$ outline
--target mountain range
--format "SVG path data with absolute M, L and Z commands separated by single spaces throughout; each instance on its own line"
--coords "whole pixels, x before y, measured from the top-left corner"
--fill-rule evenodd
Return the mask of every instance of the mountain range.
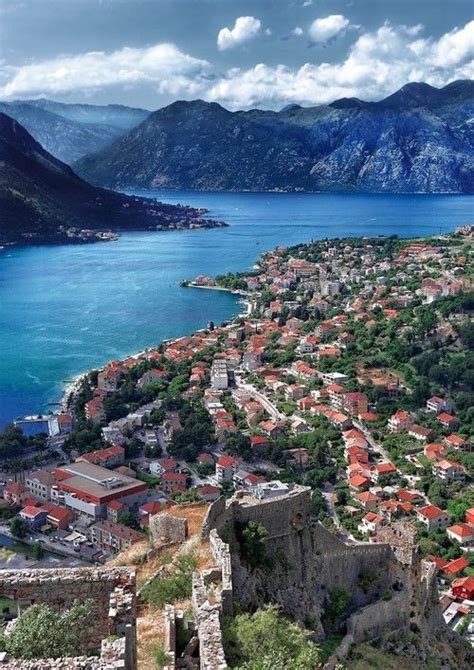
M 19 242 L 26 244 L 41 243 L 92 241 L 97 239 L 97 235 L 84 233 L 84 229 L 91 231 L 102 231 L 131 229 L 152 230 L 165 228 L 210 227 L 225 225 L 219 222 L 202 219 L 205 210 L 159 203 L 155 200 L 126 195 L 90 185 L 75 174 L 71 168 L 50 154 L 15 120 L 0 112 L 0 244 Z
M 307 108 L 292 104 L 278 112 L 257 110 L 231 112 L 219 105 L 198 100 L 189 102 L 179 101 L 150 114 L 138 125 L 96 153 L 82 158 L 73 165 L 78 174 L 96 184 L 113 188 L 156 188 L 240 191 L 350 191 L 373 192 L 474 193 L 474 81 L 460 80 L 438 89 L 423 83 L 408 84 L 392 95 L 378 102 L 367 102 L 354 98 L 345 98 L 326 105 Z
M 143 121 L 150 114 L 147 110 L 116 105 L 101 106 L 97 105 L 60 103 L 44 99 L 35 100 L 15 101 L 7 103 L 0 102 L 0 111 L 15 119 L 52 155 L 69 164 L 88 154 L 99 151 L 126 132 Z

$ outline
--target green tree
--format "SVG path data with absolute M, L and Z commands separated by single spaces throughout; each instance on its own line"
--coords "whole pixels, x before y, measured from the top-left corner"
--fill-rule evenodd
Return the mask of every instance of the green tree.
M 318 647 L 309 638 L 310 632 L 300 628 L 296 623 L 290 622 L 282 616 L 276 606 L 271 605 L 252 614 L 242 614 L 232 619 L 225 628 L 224 641 L 227 656 L 230 660 L 231 667 L 237 667 L 241 670 L 296 670 L 316 668 L 320 660 Z
M 84 653 L 84 641 L 87 630 L 92 623 L 89 619 L 92 609 L 92 601 L 87 601 L 81 604 L 76 603 L 69 609 L 60 614 L 46 604 L 36 604 L 31 606 L 19 618 L 11 634 L 2 638 L 1 643 L 5 650 L 15 658 L 29 659 L 40 658 L 56 658 L 66 656 L 77 656 Z
M 10 531 L 15 537 L 22 538 L 26 536 L 28 532 L 28 524 L 20 517 L 15 517 L 9 522 L 9 527 Z
M 264 565 L 266 561 L 266 540 L 268 533 L 266 529 L 263 525 L 253 521 L 250 521 L 237 531 L 239 536 L 242 554 L 245 561 L 253 567 L 260 567 Z
M 323 618 L 325 623 L 329 630 L 338 630 L 347 614 L 347 610 L 352 597 L 350 592 L 343 587 L 337 587 L 329 593 L 329 600 L 325 608 Z

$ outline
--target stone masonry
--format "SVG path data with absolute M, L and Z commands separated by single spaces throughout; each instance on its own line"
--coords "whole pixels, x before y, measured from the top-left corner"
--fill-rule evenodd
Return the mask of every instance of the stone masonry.
M 44 603 L 60 611 L 67 609 L 76 601 L 83 602 L 90 599 L 94 605 L 91 617 L 95 624 L 88 629 L 84 653 L 88 653 L 100 651 L 101 656 L 90 662 L 86 659 L 62 659 L 52 666 L 49 661 L 41 660 L 35 661 L 36 665 L 29 665 L 22 661 L 6 660 L 0 667 L 5 668 L 54 667 L 69 668 L 121 668 L 125 670 L 136 670 L 136 613 L 135 570 L 131 568 L 104 568 L 49 569 L 27 570 L 8 570 L 0 572 L 0 595 L 9 597 L 16 601 L 20 615 L 29 606 L 36 603 Z M 119 638 L 113 644 L 106 639 L 111 636 Z

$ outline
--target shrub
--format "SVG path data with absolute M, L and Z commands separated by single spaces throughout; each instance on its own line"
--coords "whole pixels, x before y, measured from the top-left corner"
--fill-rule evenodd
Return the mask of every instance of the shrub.
M 160 609 L 167 603 L 173 603 L 188 597 L 191 595 L 192 587 L 192 574 L 196 567 L 197 563 L 195 556 L 192 554 L 184 554 L 179 556 L 171 570 L 162 576 L 158 577 L 144 590 L 143 597 L 153 606 Z

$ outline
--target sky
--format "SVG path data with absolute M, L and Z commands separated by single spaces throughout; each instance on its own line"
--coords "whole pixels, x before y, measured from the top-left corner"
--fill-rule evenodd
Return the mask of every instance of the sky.
M 367 100 L 379 100 L 411 81 L 424 81 L 438 87 L 457 79 L 474 78 L 474 0 L 0 0 L 0 99 L 9 100 L 45 97 L 64 102 L 117 103 L 155 109 L 179 99 L 201 99 L 216 101 L 229 109 L 278 108 L 295 103 L 307 106 L 327 103 L 339 98 L 355 96 Z

